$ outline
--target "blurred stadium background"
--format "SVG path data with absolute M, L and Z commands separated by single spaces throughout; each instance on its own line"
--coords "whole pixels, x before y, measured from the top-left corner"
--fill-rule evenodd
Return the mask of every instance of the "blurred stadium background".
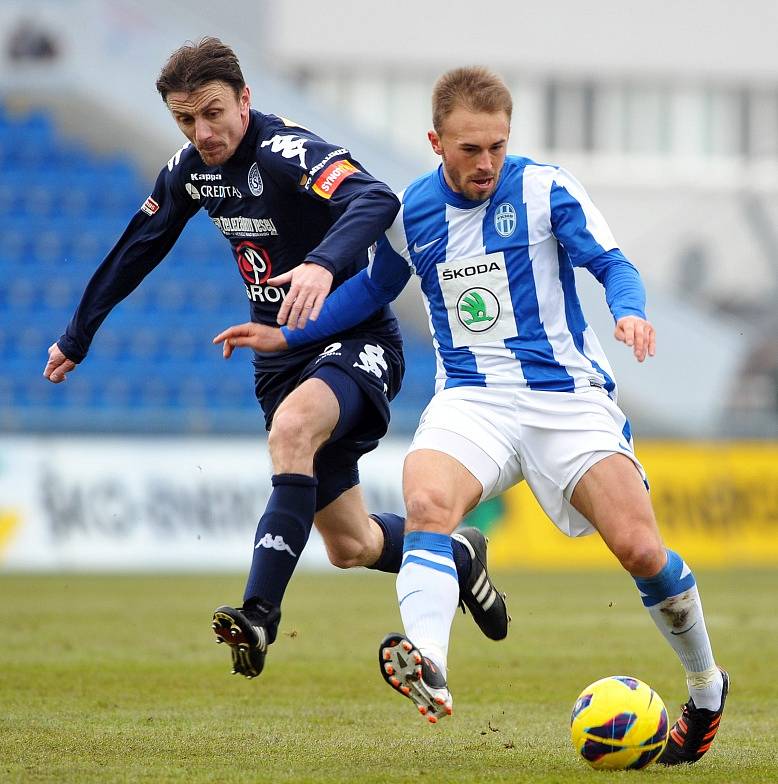
M 704 16 L 691 4 L 557 3 L 544 7 L 505 4 L 471 25 L 468 3 L 452 2 L 439 14 L 406 0 L 390 4 L 234 1 L 215 13 L 209 1 L 6 0 L 0 8 L 0 359 L 0 569 L 161 568 L 244 568 L 251 532 L 266 497 L 269 471 L 247 355 L 225 363 L 209 338 L 224 326 L 246 319 L 246 306 L 227 245 L 204 214 L 193 220 L 167 260 L 104 322 L 88 358 L 66 384 L 54 387 L 41 378 L 47 347 L 61 334 L 91 273 L 146 196 L 157 171 L 183 143 L 153 87 L 162 62 L 182 41 L 214 33 L 235 47 L 260 110 L 286 115 L 351 149 L 356 158 L 398 190 L 436 161 L 426 142 L 431 85 L 445 67 L 484 62 L 504 75 L 515 96 L 512 151 L 563 164 L 584 182 L 648 285 L 649 313 L 659 332 L 657 357 L 642 366 L 610 338 L 611 321 L 598 285 L 584 273 L 579 280 L 588 315 L 609 352 L 670 541 L 682 540 L 707 563 L 774 563 L 778 556 L 778 309 L 778 64 L 773 55 L 778 19 L 775 3 L 747 0 L 738 15 L 722 0 L 706 2 Z M 372 506 L 400 509 L 399 476 L 404 446 L 432 389 L 433 362 L 423 310 L 412 287 L 398 302 L 407 344 L 408 375 L 394 409 L 391 437 L 365 464 L 365 485 Z M 602 562 L 594 543 L 569 543 L 556 536 L 521 490 L 480 511 L 475 522 L 495 531 L 495 556 L 504 566 Z M 324 565 L 323 548 L 314 539 L 308 563 Z

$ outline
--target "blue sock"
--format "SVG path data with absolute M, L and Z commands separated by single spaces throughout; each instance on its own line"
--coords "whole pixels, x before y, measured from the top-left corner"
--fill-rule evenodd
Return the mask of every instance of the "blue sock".
M 695 585 L 694 575 L 678 554 L 668 548 L 667 553 L 668 558 L 664 567 L 655 576 L 648 578 L 634 578 L 642 599 L 644 606 L 651 607 L 662 602 L 669 597 L 678 595 L 691 588 Z
M 259 598 L 275 606 L 280 606 L 284 593 L 307 541 L 312 527 L 315 507 L 317 482 L 314 477 L 297 474 L 279 474 L 272 477 L 273 490 L 257 528 L 253 558 L 244 595 L 244 602 L 252 598 Z
M 377 561 L 368 568 L 389 573 L 398 574 L 402 562 L 405 518 L 392 513 L 370 514 L 382 530 L 384 535 L 384 545 L 381 555 Z M 452 538 L 451 542 L 458 580 L 461 591 L 465 589 L 470 572 L 472 560 L 468 551 L 464 544 Z

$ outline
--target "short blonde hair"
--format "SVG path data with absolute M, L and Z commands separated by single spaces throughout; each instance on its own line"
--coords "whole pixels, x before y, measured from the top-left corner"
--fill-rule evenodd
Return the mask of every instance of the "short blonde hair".
M 478 66 L 471 66 L 454 69 L 443 74 L 437 81 L 433 89 L 432 98 L 433 126 L 436 132 L 440 134 L 444 120 L 458 107 L 462 107 L 470 111 L 494 113 L 504 110 L 510 123 L 513 104 L 510 92 L 500 77 L 486 68 Z

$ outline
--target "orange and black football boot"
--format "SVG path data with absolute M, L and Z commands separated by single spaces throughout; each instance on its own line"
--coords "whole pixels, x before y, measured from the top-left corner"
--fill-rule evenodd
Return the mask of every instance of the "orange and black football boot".
M 682 714 L 670 730 L 667 746 L 657 760 L 659 764 L 670 766 L 697 762 L 709 749 L 715 737 L 719 727 L 729 686 L 729 677 L 727 672 L 720 668 L 723 679 L 723 687 L 721 701 L 718 710 L 698 709 L 691 698 L 682 708 Z

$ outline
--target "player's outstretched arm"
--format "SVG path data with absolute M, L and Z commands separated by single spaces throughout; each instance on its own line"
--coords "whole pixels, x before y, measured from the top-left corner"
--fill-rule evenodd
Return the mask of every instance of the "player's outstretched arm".
M 262 352 L 275 352 L 284 350 L 288 347 L 286 339 L 280 329 L 260 324 L 250 322 L 245 324 L 231 326 L 217 335 L 213 340 L 214 344 L 222 344 L 224 358 L 229 359 L 235 347 L 247 347 Z
M 76 363 L 71 360 L 62 352 L 57 343 L 53 343 L 48 350 L 48 360 L 43 373 L 44 377 L 55 384 L 65 381 L 68 373 L 72 371 L 76 368 Z
M 614 337 L 633 349 L 634 355 L 638 362 L 643 362 L 647 356 L 655 356 L 656 335 L 654 327 L 650 322 L 638 316 L 628 315 L 617 319 Z

